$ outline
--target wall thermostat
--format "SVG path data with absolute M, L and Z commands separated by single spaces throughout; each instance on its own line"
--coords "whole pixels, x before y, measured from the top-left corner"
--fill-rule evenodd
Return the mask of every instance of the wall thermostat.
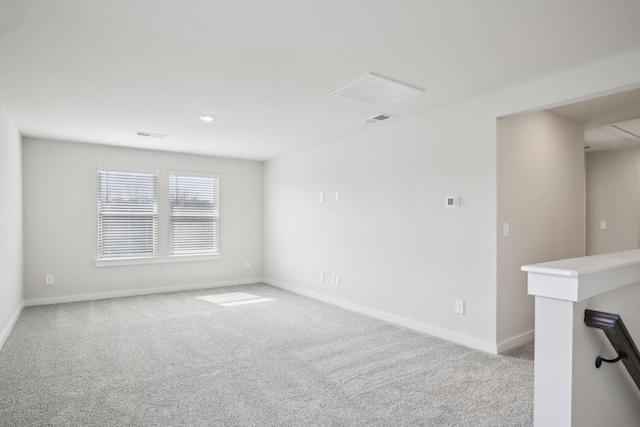
M 459 205 L 459 196 L 447 196 L 446 199 L 446 206 L 447 208 L 458 207 Z

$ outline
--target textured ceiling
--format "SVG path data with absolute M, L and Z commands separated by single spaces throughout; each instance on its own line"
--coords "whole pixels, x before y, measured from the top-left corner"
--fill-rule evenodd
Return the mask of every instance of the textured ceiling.
M 297 0 L 247 1 L 186 0 L 181 2 L 162 0 L 0 0 L 0 97 L 23 135 L 86 142 L 263 160 L 399 120 L 449 104 L 640 48 L 640 3 L 636 0 L 505 0 L 407 1 L 351 0 L 307 2 Z M 327 94 L 370 71 L 427 90 L 422 94 L 383 108 Z M 372 125 L 361 121 L 383 112 L 396 118 Z M 136 130 L 169 135 L 163 139 L 136 137 Z M 207 124 L 197 119 L 200 114 L 212 114 L 217 120 Z

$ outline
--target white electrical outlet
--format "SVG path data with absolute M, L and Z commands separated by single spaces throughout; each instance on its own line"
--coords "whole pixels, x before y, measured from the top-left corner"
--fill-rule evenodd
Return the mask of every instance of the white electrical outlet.
M 321 203 L 324 202 L 324 193 L 320 192 L 322 193 L 319 193 L 319 200 Z
M 53 274 L 47 274 L 45 277 L 45 284 L 48 285 L 53 285 L 54 283 L 54 279 Z
M 338 201 L 340 200 L 340 194 L 341 193 L 337 192 L 335 194 L 335 200 Z
M 607 228 L 607 222 L 605 221 L 600 221 L 600 230 L 606 230 Z
M 336 278 L 335 284 L 338 285 L 340 285 L 340 278 L 339 276 L 335 276 Z
M 319 281 L 320 283 L 324 283 L 324 273 L 320 273 L 319 277 Z
M 455 312 L 459 314 L 464 314 L 465 312 L 465 304 L 463 300 L 458 299 L 456 300 L 455 301 Z
M 246 270 L 250 269 L 250 263 L 249 261 L 245 261 L 244 264 L 244 269 L 248 269 Z

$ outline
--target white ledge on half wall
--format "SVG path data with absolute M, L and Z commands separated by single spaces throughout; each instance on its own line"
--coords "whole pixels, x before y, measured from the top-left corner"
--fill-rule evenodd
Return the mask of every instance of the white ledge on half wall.
M 598 370 L 593 362 L 598 355 L 610 356 L 613 352 L 603 333 L 584 324 L 585 309 L 610 312 L 627 316 L 637 311 L 634 302 L 640 295 L 640 249 L 622 252 L 576 258 L 523 266 L 522 270 L 528 273 L 528 293 L 535 296 L 534 427 L 564 427 L 614 425 L 619 426 L 640 426 L 639 392 L 622 365 Z M 630 319 L 639 319 L 634 313 Z
M 528 273 L 528 293 L 532 295 L 575 302 L 582 301 L 627 285 L 640 281 L 640 249 L 621 252 L 568 259 L 524 266 L 520 269 Z

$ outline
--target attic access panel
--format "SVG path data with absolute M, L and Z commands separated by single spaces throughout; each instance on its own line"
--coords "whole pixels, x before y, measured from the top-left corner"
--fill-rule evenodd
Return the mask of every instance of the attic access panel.
M 423 93 L 424 90 L 401 83 L 370 73 L 332 92 L 332 95 L 345 97 L 380 106 L 388 105 L 408 98 Z

